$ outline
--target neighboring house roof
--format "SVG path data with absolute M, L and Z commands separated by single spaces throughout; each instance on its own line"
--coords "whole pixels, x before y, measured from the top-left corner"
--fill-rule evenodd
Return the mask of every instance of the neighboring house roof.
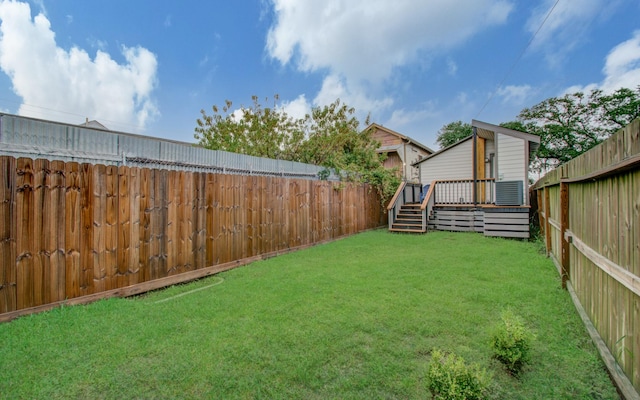
M 476 127 L 476 132 L 479 138 L 480 137 L 491 140 L 495 140 L 495 134 L 497 133 L 526 140 L 530 143 L 529 149 L 530 153 L 534 153 L 538 149 L 540 142 L 539 136 L 528 133 L 515 130 L 475 120 L 472 120 L 472 127 Z M 435 157 L 447 151 L 452 148 L 472 139 L 474 135 L 471 135 L 463 139 L 415 162 L 411 165 L 415 166 L 427 160 Z
M 95 120 L 93 120 L 89 121 L 87 117 L 86 122 L 79 125 L 80 126 L 96 129 L 103 130 L 109 130 L 107 127 Z
M 390 134 L 398 137 L 409 144 L 412 144 L 417 147 L 429 153 L 434 153 L 434 150 L 409 137 L 392 130 L 376 123 L 372 123 L 364 130 L 367 130 L 375 128 L 386 132 Z M 383 146 L 378 149 L 378 152 L 385 152 L 398 150 L 389 146 Z

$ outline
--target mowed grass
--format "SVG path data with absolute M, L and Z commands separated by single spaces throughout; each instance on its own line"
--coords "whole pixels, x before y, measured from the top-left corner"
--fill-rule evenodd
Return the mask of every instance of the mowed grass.
M 424 235 L 397 235 L 379 229 L 225 272 L 218 276 L 129 299 L 110 299 L 85 306 L 65 307 L 0 325 L 0 398 L 90 398 L 94 399 L 149 398 L 269 398 L 328 399 L 429 398 L 425 377 L 433 348 L 451 351 L 493 372 L 492 397 L 508 399 L 617 398 L 617 394 L 566 292 L 561 289 L 557 271 L 533 243 L 489 238 L 476 234 L 437 232 Z M 514 310 L 536 334 L 531 361 L 518 379 L 508 375 L 497 361 L 491 359 L 490 332 L 506 308 Z

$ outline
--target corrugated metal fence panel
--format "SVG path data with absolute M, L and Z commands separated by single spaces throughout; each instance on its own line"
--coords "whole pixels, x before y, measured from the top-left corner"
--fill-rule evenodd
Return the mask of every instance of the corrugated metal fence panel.
M 67 149 L 75 153 L 97 155 L 109 157 L 115 160 L 119 159 L 118 148 L 118 135 L 114 135 L 107 132 L 102 131 L 70 126 L 67 130 Z
M 21 157 L 43 158 L 53 160 L 88 162 L 100 162 L 108 165 L 118 161 L 117 150 L 117 136 L 102 132 L 69 125 L 54 123 L 9 115 L 0 115 L 2 127 L 0 137 L 2 148 L 0 154 Z
M 326 168 L 308 164 L 250 156 L 222 151 L 212 151 L 195 145 L 125 133 L 99 130 L 79 126 L 0 113 L 0 155 L 7 155 L 16 157 L 43 158 L 50 160 L 72 161 L 110 165 L 123 165 L 153 168 L 238 174 L 266 175 L 318 179 L 318 174 Z M 332 171 L 328 180 L 339 180 L 338 176 Z
M 119 143 L 119 152 L 126 157 L 138 159 L 144 159 L 157 160 L 159 157 L 161 152 L 160 147 L 160 142 L 153 140 L 127 136 L 121 136 Z

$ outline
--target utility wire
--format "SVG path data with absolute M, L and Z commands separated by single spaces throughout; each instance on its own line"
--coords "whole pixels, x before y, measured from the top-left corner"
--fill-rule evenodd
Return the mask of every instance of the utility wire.
M 52 108 L 32 104 L 11 100 L 4 98 L 0 98 L 0 102 L 13 104 L 17 104 L 23 107 L 29 108 L 35 111 L 38 111 L 47 118 L 53 119 L 57 116 L 59 119 L 59 114 L 65 114 L 69 116 L 77 116 L 78 120 L 84 122 L 85 119 L 93 119 L 92 117 L 74 112 L 64 111 Z M 128 129 L 135 131 L 139 131 L 140 127 L 136 125 L 129 123 L 101 118 L 99 122 L 109 125 L 116 125 L 116 129 L 112 129 L 112 126 L 108 126 L 110 130 L 118 131 Z M 82 124 L 79 121 L 77 125 Z
M 561 0 L 557 0 L 548 12 L 538 28 L 532 36 L 527 44 L 513 63 L 500 82 L 496 88 L 485 102 L 479 111 L 474 118 L 478 118 L 478 117 L 484 110 L 489 103 L 495 96 L 499 88 L 501 88 L 504 83 L 511 74 L 528 49 L 531 45 L 535 38 L 551 15 L 554 10 L 560 1 Z

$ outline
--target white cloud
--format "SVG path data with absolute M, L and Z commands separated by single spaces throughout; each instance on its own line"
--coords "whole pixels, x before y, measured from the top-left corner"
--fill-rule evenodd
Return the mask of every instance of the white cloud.
M 230 114 L 231 120 L 232 120 L 236 122 L 239 122 L 244 118 L 245 112 L 243 109 L 240 108 L 235 110 Z
M 328 75 L 324 80 L 321 89 L 312 102 L 317 106 L 324 106 L 332 103 L 337 99 L 351 107 L 353 107 L 363 115 L 358 115 L 359 120 L 365 120 L 367 113 L 372 113 L 379 112 L 388 108 L 393 105 L 394 101 L 388 97 L 380 99 L 374 99 L 368 96 L 366 89 L 356 84 L 352 85 L 347 81 L 336 75 Z
M 588 36 L 587 32 L 595 20 L 608 18 L 620 2 L 616 0 L 581 0 L 561 1 L 556 4 L 556 0 L 546 0 L 534 9 L 525 26 L 527 31 L 532 35 L 538 32 L 531 47 L 534 50 L 543 52 L 548 63 L 553 66 L 561 63 L 570 51 L 585 41 Z M 555 4 L 555 7 L 542 27 L 540 27 L 547 15 Z
M 607 92 L 611 92 L 621 87 L 625 87 L 633 89 L 640 85 L 640 30 L 634 32 L 632 38 L 618 45 L 608 54 L 603 71 L 605 75 L 605 79 L 601 85 L 603 90 Z
M 1 1 L 0 6 L 0 67 L 11 79 L 14 92 L 22 98 L 23 103 L 18 110 L 19 114 L 48 119 L 55 119 L 73 123 L 83 122 L 84 118 L 96 119 L 113 129 L 120 129 L 113 124 L 133 125 L 135 130 L 142 130 L 148 122 L 159 114 L 151 95 L 156 85 L 157 60 L 155 55 L 145 48 L 121 46 L 121 50 L 126 62 L 119 65 L 108 53 L 98 50 L 93 60 L 85 50 L 75 47 L 67 51 L 58 47 L 49 20 L 41 13 L 32 19 L 29 4 L 12 1 Z
M 408 110 L 404 109 L 394 110 L 391 116 L 385 125 L 393 128 L 390 129 L 398 130 L 402 130 L 407 127 L 411 126 L 424 124 L 426 120 L 436 117 L 439 113 L 437 110 L 436 104 L 432 103 L 428 103 L 423 105 L 420 109 L 414 110 Z
M 306 115 L 311 113 L 311 104 L 307 100 L 304 94 L 301 94 L 294 100 L 287 102 L 283 102 L 280 108 L 289 116 L 295 119 L 303 119 Z
M 612 49 L 607 55 L 603 69 L 604 79 L 599 83 L 593 83 L 582 86 L 573 86 L 564 90 L 562 94 L 580 92 L 589 92 L 595 89 L 600 89 L 607 93 L 611 93 L 623 87 L 635 89 L 640 85 L 640 30 L 633 33 L 630 39 L 619 44 Z
M 516 105 L 520 105 L 524 104 L 531 94 L 533 89 L 530 85 L 507 85 L 509 86 L 499 88 L 496 93 L 498 96 L 502 97 L 502 103 L 511 103 Z
M 316 1 L 273 0 L 276 21 L 269 31 L 267 39 L 267 50 L 270 56 L 284 65 L 292 63 L 301 71 L 327 70 L 331 73 L 345 77 L 350 83 L 362 80 L 373 82 L 388 78 L 394 68 L 414 61 L 423 53 L 437 52 L 456 46 L 487 27 L 503 23 L 513 8 L 511 2 L 504 0 L 486 0 L 464 1 L 437 0 L 426 2 L 418 2 L 411 0 L 396 0 L 392 4 L 385 0 L 352 0 L 347 2 L 338 0 Z
M 403 68 L 419 65 L 421 75 L 427 73 L 434 58 L 446 56 L 448 50 L 462 45 L 476 34 L 492 27 L 505 23 L 513 8 L 513 0 L 436 0 L 417 2 L 413 0 L 397 0 L 391 3 L 386 0 L 326 0 L 321 2 L 294 0 L 268 0 L 273 9 L 274 21 L 267 35 L 266 48 L 269 57 L 283 65 L 289 65 L 299 71 L 320 73 L 324 76 L 322 86 L 311 102 L 315 106 L 327 105 L 338 99 L 357 110 L 357 117 L 362 122 L 369 115 L 378 120 L 385 118 L 391 129 L 426 134 L 425 127 L 440 119 L 433 110 L 433 104 L 417 105 L 408 109 L 392 110 L 397 101 L 391 93 L 410 91 Z M 450 57 L 445 60 L 448 75 L 456 76 L 459 65 Z

